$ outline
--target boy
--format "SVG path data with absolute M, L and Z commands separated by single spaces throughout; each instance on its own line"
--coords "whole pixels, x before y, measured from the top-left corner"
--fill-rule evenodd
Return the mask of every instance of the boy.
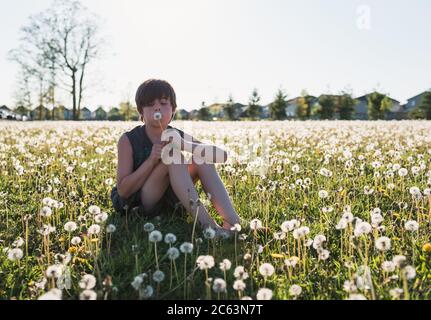
M 167 81 L 151 79 L 146 81 L 138 88 L 135 100 L 141 119 L 145 124 L 138 126 L 122 135 L 118 143 L 118 156 L 117 183 L 110 194 L 114 207 L 118 211 L 123 212 L 124 208 L 137 207 L 141 213 L 150 216 L 157 215 L 163 206 L 174 211 L 178 207 L 192 214 L 193 219 L 198 211 L 198 220 L 204 228 L 211 227 L 218 233 L 228 230 L 236 224 L 240 224 L 240 219 L 233 207 L 227 192 L 213 164 L 192 161 L 189 165 L 181 152 L 181 163 L 166 164 L 161 160 L 163 147 L 170 141 L 162 141 L 162 134 L 165 129 L 176 129 L 184 139 L 184 132 L 168 125 L 173 119 L 177 107 L 175 93 L 172 87 Z M 199 178 L 206 193 L 211 195 L 211 200 L 218 213 L 223 217 L 223 227 L 219 226 L 211 217 L 203 205 L 192 207 L 191 199 L 195 203 L 199 196 L 194 186 Z M 191 138 L 194 144 L 201 144 L 201 142 Z

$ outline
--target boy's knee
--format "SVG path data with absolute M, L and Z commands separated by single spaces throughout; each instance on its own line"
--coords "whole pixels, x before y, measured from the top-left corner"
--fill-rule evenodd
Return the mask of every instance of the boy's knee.
M 163 159 L 162 163 L 166 166 L 168 167 L 171 166 L 187 166 L 192 162 L 183 155 L 182 152 L 177 152 L 173 154 L 172 154 L 168 157 L 164 159 Z
M 159 162 L 155 168 L 155 172 L 157 172 L 157 175 L 163 176 L 168 175 L 169 171 L 169 169 L 167 165 L 162 162 Z

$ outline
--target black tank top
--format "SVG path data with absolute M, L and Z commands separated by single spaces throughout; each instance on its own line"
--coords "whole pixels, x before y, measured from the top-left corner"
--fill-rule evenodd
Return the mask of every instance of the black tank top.
M 126 134 L 132 146 L 133 152 L 133 171 L 137 170 L 142 163 L 149 158 L 151 153 L 153 144 L 149 138 L 145 130 L 145 125 L 141 125 L 136 127 L 130 131 L 126 132 Z M 184 140 L 184 133 L 182 130 L 168 126 L 167 129 L 176 129 L 180 134 Z
M 140 125 L 125 133 L 129 140 L 131 144 L 133 152 L 133 171 L 136 171 L 144 161 L 148 159 L 151 153 L 153 144 L 149 138 L 145 130 L 145 125 Z M 124 210 L 125 206 L 132 207 L 139 206 L 140 202 L 140 191 L 136 192 L 127 199 L 122 199 L 118 193 L 117 185 L 114 185 L 111 191 L 111 200 L 114 208 L 118 211 Z M 184 140 L 184 133 L 182 130 L 168 126 L 169 129 L 176 129 Z M 177 202 L 178 200 L 171 191 L 170 193 L 174 199 L 174 202 Z

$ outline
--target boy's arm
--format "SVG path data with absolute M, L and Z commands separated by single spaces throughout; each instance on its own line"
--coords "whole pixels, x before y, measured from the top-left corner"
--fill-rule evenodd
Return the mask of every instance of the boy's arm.
M 181 144 L 181 150 L 184 150 L 193 154 L 194 156 L 202 158 L 202 157 L 207 160 L 214 163 L 222 162 L 226 162 L 228 156 L 226 151 L 214 145 L 204 143 L 194 138 L 193 136 L 186 134 L 181 130 L 177 129 L 180 134 L 182 139 Z
M 118 155 L 117 178 L 117 187 L 118 193 L 122 198 L 126 199 L 141 188 L 152 171 L 154 169 L 155 163 L 149 158 L 143 162 L 137 170 L 133 172 L 133 149 L 127 136 L 123 134 L 118 143 Z

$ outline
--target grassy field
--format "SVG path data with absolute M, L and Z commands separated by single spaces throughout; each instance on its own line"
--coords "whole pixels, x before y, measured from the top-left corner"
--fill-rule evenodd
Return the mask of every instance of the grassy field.
M 430 208 L 431 168 L 431 122 L 421 121 L 386 122 L 337 121 L 315 122 L 178 122 L 171 123 L 200 140 L 217 144 L 229 152 L 229 162 L 216 165 L 243 223 L 230 239 L 211 239 L 212 233 L 198 228 L 191 217 L 165 212 L 159 217 L 148 219 L 131 213 L 126 217 L 118 216 L 111 207 L 110 190 L 115 183 L 117 142 L 120 135 L 140 123 L 88 122 L 0 122 L 0 299 L 280 299 L 431 299 L 431 213 Z M 216 218 L 217 213 L 198 183 L 202 201 Z

